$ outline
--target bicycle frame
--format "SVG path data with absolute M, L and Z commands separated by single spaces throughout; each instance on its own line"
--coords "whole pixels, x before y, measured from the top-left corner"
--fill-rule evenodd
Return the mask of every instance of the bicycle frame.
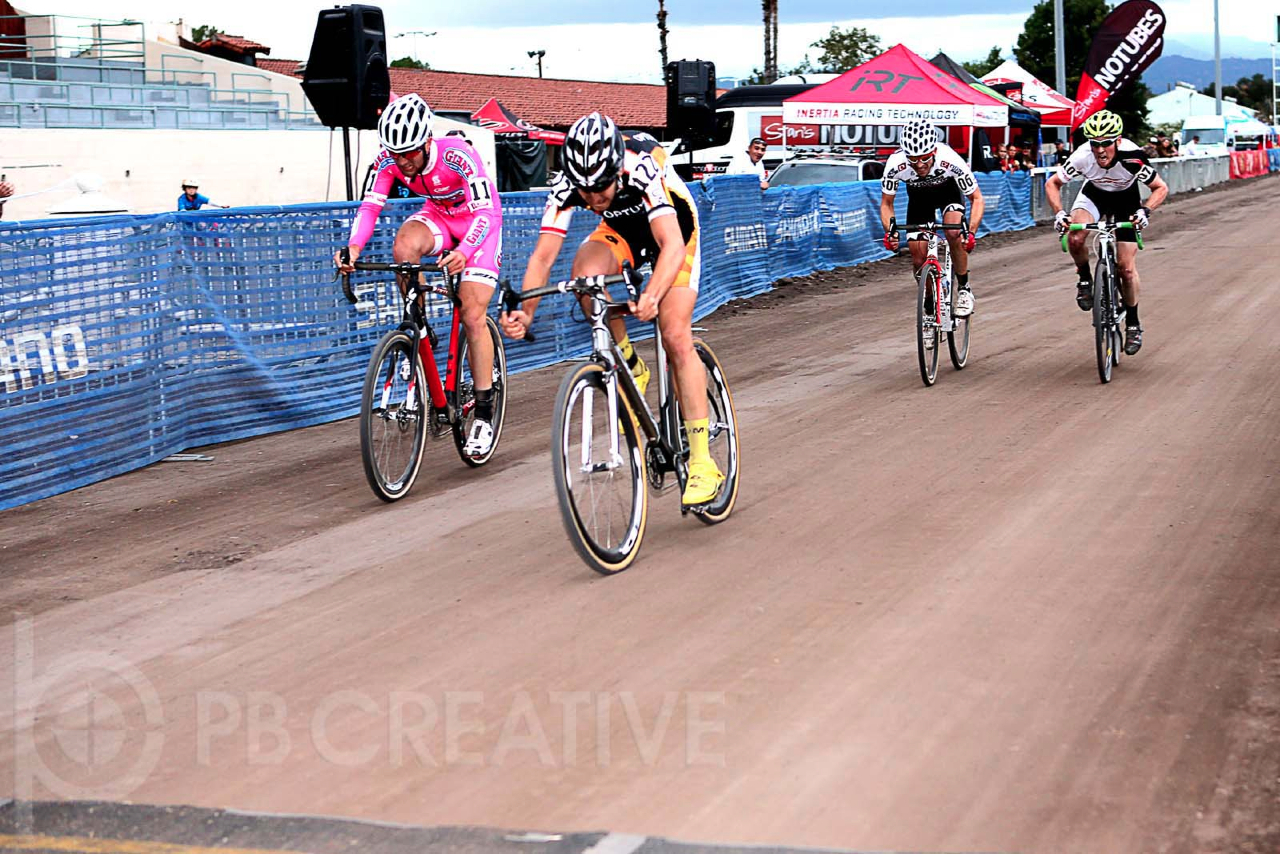
M 461 345 L 461 316 L 458 289 L 460 275 L 452 274 L 438 265 L 430 264 L 356 262 L 356 270 L 367 271 L 394 272 L 409 283 L 402 293 L 404 304 L 402 319 L 399 328 L 414 339 L 427 381 L 429 399 L 440 423 L 452 423 L 467 414 L 457 411 L 457 386 L 460 373 L 459 357 Z M 434 347 L 438 345 L 438 339 L 426 319 L 422 301 L 429 293 L 447 297 L 452 305 L 449 348 L 447 353 L 445 377 L 441 378 L 435 358 Z M 443 274 L 442 282 L 427 285 L 423 282 L 418 274 L 424 272 L 438 272 Z M 348 277 L 344 277 L 344 293 L 354 302 L 354 295 L 350 290 Z M 412 400 L 412 387 L 416 379 L 410 378 L 410 394 Z
M 1063 251 L 1068 252 L 1068 234 L 1074 231 L 1095 231 L 1095 250 L 1100 262 L 1105 265 L 1109 280 L 1115 285 L 1116 291 L 1120 290 L 1120 281 L 1118 277 L 1116 248 L 1117 242 L 1116 232 L 1122 228 L 1133 229 L 1139 251 L 1144 248 L 1141 232 L 1130 222 L 1118 222 L 1110 214 L 1101 221 L 1092 223 L 1071 223 L 1066 232 L 1062 234 L 1060 240 Z M 1118 322 L 1117 308 L 1107 295 L 1108 310 L 1113 317 L 1107 318 L 1114 323 Z
M 509 310 L 514 310 L 522 300 L 558 293 L 570 293 L 589 297 L 588 320 L 591 326 L 592 352 L 587 358 L 605 367 L 610 438 L 611 466 L 621 465 L 620 435 L 617 422 L 619 387 L 647 440 L 659 473 L 678 472 L 684 460 L 684 449 L 681 443 L 678 404 L 671 387 L 667 359 L 657 319 L 653 320 L 659 400 L 659 412 L 656 418 L 639 390 L 624 357 L 614 341 L 608 322 L 613 315 L 627 313 L 627 303 L 609 300 L 607 286 L 611 284 L 627 284 L 631 298 L 635 300 L 642 277 L 629 269 L 618 275 L 581 277 L 520 293 L 504 289 L 503 300 Z M 591 443 L 583 441 L 584 454 Z M 592 464 L 583 460 L 584 467 Z M 586 430 L 589 419 L 583 423 Z
M 957 319 L 952 315 L 950 304 L 951 290 L 954 286 L 952 260 L 946 241 L 939 236 L 939 231 L 954 230 L 967 231 L 968 226 L 964 223 L 937 223 L 933 222 L 914 225 L 906 225 L 895 229 L 895 223 L 891 223 L 890 230 L 900 232 L 920 232 L 926 242 L 927 256 L 924 265 L 933 267 L 937 273 L 938 285 L 938 298 L 934 300 L 934 321 L 939 331 L 944 333 L 957 331 Z M 946 317 L 944 318 L 944 304 Z

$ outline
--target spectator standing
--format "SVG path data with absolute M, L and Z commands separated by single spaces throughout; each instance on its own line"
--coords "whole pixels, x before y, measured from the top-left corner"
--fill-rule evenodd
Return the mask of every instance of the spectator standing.
M 752 139 L 747 150 L 734 156 L 727 168 L 726 175 L 754 174 L 758 176 L 761 189 L 767 189 L 769 185 L 766 176 L 763 158 L 767 147 L 765 141 L 761 138 L 757 137 Z
M 0 217 L 3 216 L 4 200 L 15 194 L 15 188 L 10 182 L 0 181 Z
M 1071 155 L 1071 151 L 1067 149 L 1064 141 L 1060 140 L 1055 143 L 1055 165 L 1060 165 L 1066 162 Z
M 1200 138 L 1198 135 L 1194 135 L 1185 152 L 1185 156 L 1196 156 L 1202 153 L 1200 150 Z

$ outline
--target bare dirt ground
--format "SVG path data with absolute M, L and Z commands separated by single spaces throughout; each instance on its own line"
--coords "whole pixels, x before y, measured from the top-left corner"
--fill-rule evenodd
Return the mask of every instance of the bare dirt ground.
M 515 377 L 501 453 L 486 470 L 465 470 L 450 447 L 435 443 L 411 497 L 388 507 L 364 484 L 354 420 L 205 450 L 213 463 L 166 463 L 0 515 L 0 797 L 111 799 L 442 824 L 577 831 L 602 829 L 691 840 L 889 850 L 1272 852 L 1280 849 L 1280 408 L 1274 311 L 1280 299 L 1280 243 L 1270 229 L 1280 176 L 1177 199 L 1156 215 L 1141 259 L 1146 347 L 1099 385 L 1088 316 L 1074 307 L 1071 266 L 1045 228 L 984 240 L 973 260 L 978 305 L 970 367 L 923 389 L 916 369 L 908 261 L 901 259 L 789 281 L 767 296 L 725 307 L 705 323 L 734 388 L 743 440 L 742 492 L 734 517 L 714 529 L 680 517 L 674 493 L 653 497 L 643 557 L 626 574 L 602 580 L 577 561 L 558 520 L 547 451 L 551 404 L 563 367 Z

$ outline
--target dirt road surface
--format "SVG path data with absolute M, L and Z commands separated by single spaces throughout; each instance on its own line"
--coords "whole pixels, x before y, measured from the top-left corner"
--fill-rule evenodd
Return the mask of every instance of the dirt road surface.
M 525 830 L 610 831 L 701 841 L 884 850 L 1273 852 L 1280 849 L 1280 377 L 1276 330 L 1280 245 L 1270 228 L 1280 176 L 1177 199 L 1156 215 L 1141 262 L 1146 347 L 1099 385 L 1088 316 L 1075 308 L 1071 266 L 1046 229 L 985 240 L 973 260 L 978 305 L 970 367 L 922 388 L 915 361 L 909 264 L 903 259 L 818 275 L 721 310 L 705 324 L 735 390 L 743 444 L 742 490 L 735 515 L 719 528 L 680 518 L 675 493 L 653 497 L 642 558 L 619 577 L 597 578 L 571 551 L 557 514 L 547 451 L 551 404 L 563 367 L 515 377 L 503 448 L 486 470 L 464 470 L 448 446 L 435 443 L 411 497 L 387 507 L 364 484 L 354 420 L 205 450 L 213 463 L 167 463 L 0 515 L 0 796 L 39 800 L 98 799 Z

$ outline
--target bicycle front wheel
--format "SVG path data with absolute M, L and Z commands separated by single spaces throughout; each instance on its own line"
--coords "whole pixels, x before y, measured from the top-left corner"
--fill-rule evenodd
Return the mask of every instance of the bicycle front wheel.
M 1095 343 L 1097 366 L 1101 382 L 1105 384 L 1111 382 L 1114 363 L 1114 349 L 1115 343 L 1111 315 L 1111 298 L 1113 290 L 1110 273 L 1105 262 L 1099 261 L 1095 270 L 1094 283 L 1093 323 L 1095 330 Z
M 552 441 L 553 473 L 563 524 L 577 552 L 592 569 L 607 576 L 627 569 L 638 555 L 647 520 L 647 496 L 644 457 L 638 431 L 623 396 L 619 393 L 616 426 L 611 426 L 604 368 L 596 362 L 576 366 L 563 380 L 556 401 Z
M 917 344 L 919 365 L 921 377 L 926 386 L 932 386 L 936 380 L 938 363 L 938 329 L 935 316 L 937 293 L 937 276 L 932 264 L 927 264 L 921 270 L 918 277 L 917 318 Z
M 953 282 L 951 290 L 952 303 L 951 308 L 954 330 L 947 332 L 948 346 L 951 362 L 956 370 L 961 370 L 966 366 L 969 353 L 970 331 L 972 316 L 957 317 L 955 313 L 955 302 L 960 289 Z
M 492 445 L 486 454 L 470 457 L 463 450 L 475 418 L 475 383 L 470 361 L 470 348 L 464 332 L 458 333 L 463 336 L 458 355 L 457 417 L 453 425 L 453 435 L 458 453 L 463 462 L 472 467 L 479 467 L 488 462 L 496 452 L 502 432 L 505 416 L 507 377 L 507 365 L 503 342 L 496 323 L 492 317 L 486 317 L 486 328 L 493 350 L 492 382 L 493 396 L 493 418 L 491 422 L 494 432 Z
M 711 349 L 703 340 L 694 338 L 694 348 L 704 366 L 709 410 L 709 452 L 726 479 L 719 494 L 713 501 L 694 511 L 696 518 L 707 524 L 715 524 L 729 517 L 736 502 L 739 479 L 739 438 L 736 412 L 729 387 L 720 363 Z
M 426 433 L 428 408 L 425 396 L 425 378 L 412 338 L 403 331 L 397 330 L 386 334 L 376 346 L 367 370 L 363 386 L 360 419 L 361 452 L 366 477 L 375 494 L 384 501 L 393 502 L 407 494 L 419 472 Z

